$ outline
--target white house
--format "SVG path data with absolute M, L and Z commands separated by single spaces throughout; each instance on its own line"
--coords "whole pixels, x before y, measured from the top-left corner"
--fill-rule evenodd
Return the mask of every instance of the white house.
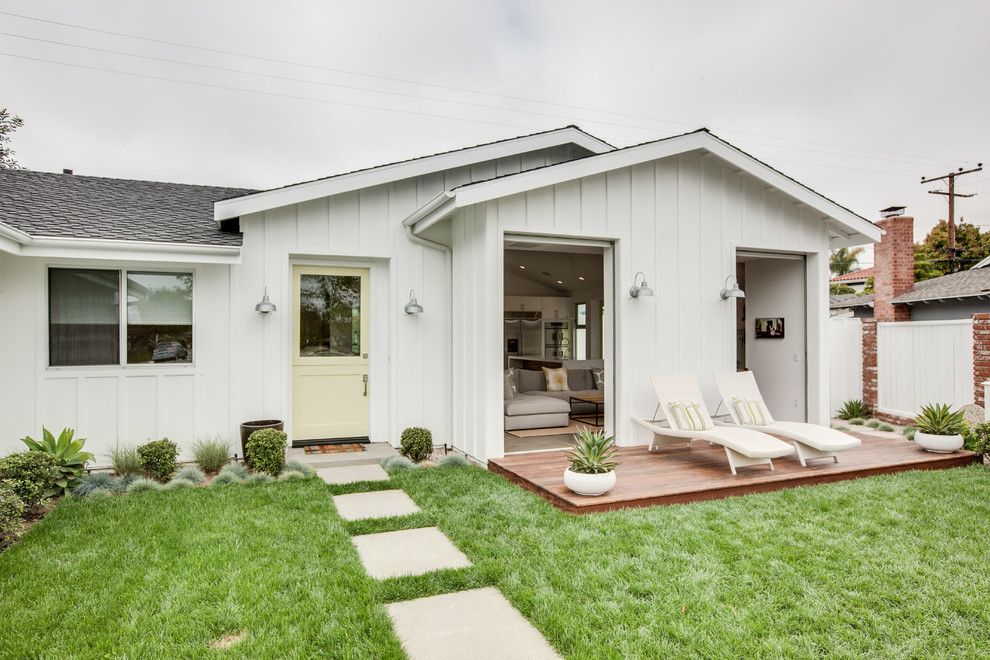
M 293 442 L 351 437 L 396 443 L 403 427 L 426 426 L 435 438 L 481 460 L 503 455 L 503 262 L 506 244 L 595 250 L 602 255 L 605 426 L 624 445 L 647 442 L 630 417 L 651 415 L 656 403 L 647 378 L 654 373 L 696 373 L 713 410 L 717 401 L 710 374 L 742 365 L 754 370 L 775 417 L 823 422 L 828 419 L 827 309 L 829 248 L 877 241 L 881 232 L 874 224 L 703 130 L 619 150 L 573 126 L 259 192 L 27 172 L 0 172 L 0 454 L 19 448 L 18 437 L 48 428 L 75 427 L 99 456 L 115 444 L 168 436 L 185 447 L 198 435 L 220 433 L 233 437 L 244 420 L 282 419 Z M 755 318 L 782 319 L 784 338 L 761 339 L 753 333 Z M 732 276 L 746 289 L 745 302 L 719 296 Z M 629 291 L 640 271 L 656 295 L 631 298 Z M 257 311 L 265 293 L 277 311 Z

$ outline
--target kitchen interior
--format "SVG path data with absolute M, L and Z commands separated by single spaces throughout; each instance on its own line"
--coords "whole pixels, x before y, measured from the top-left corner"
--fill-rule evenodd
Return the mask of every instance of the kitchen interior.
M 538 370 L 542 367 L 556 368 L 571 360 L 600 360 L 603 355 L 604 275 L 602 248 L 597 247 L 543 244 L 509 243 L 506 247 L 504 259 L 504 368 L 512 368 Z

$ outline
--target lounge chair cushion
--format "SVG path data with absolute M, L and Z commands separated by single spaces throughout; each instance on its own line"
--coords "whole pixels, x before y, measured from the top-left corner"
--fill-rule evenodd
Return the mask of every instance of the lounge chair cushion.
M 761 430 L 769 433 L 792 439 L 821 451 L 840 451 L 857 447 L 861 445 L 861 441 L 857 438 L 846 433 L 827 427 L 808 423 L 784 421 L 775 421 Z
M 733 397 L 731 403 L 741 424 L 747 426 L 765 426 L 774 422 L 761 399 L 749 399 L 741 397 Z
M 790 445 L 761 431 L 753 430 L 745 428 L 720 426 L 700 433 L 698 437 L 702 439 L 711 439 L 726 447 L 751 458 L 777 458 L 794 454 L 794 448 Z

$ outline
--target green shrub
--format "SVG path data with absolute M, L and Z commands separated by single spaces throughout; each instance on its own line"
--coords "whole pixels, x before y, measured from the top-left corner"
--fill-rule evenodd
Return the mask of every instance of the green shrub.
M 292 459 L 285 462 L 283 473 L 286 471 L 295 471 L 303 473 L 307 477 L 315 476 L 316 472 L 312 467 L 296 459 Z
M 171 478 L 177 467 L 176 461 L 179 451 L 178 446 L 166 438 L 142 444 L 138 449 L 142 469 L 147 476 L 163 482 Z
M 174 477 L 174 480 L 185 480 L 197 485 L 202 484 L 205 480 L 205 474 L 198 467 L 189 465 L 184 467 L 177 472 Z
M 55 495 L 64 495 L 82 474 L 84 470 L 85 463 L 94 458 L 93 454 L 82 450 L 85 444 L 85 439 L 80 438 L 74 439 L 74 429 L 64 428 L 57 439 L 47 428 L 42 428 L 42 441 L 37 441 L 30 437 L 22 438 L 22 442 L 31 450 L 49 454 L 53 459 L 60 473 L 54 487 Z
M 253 472 L 244 479 L 244 483 L 255 484 L 268 483 L 274 481 L 274 477 L 265 472 Z
M 227 484 L 242 483 L 243 478 L 230 471 L 221 471 L 212 481 L 210 485 L 213 486 L 219 486 Z
M 22 501 L 29 512 L 35 509 L 44 498 L 54 494 L 56 484 L 61 474 L 52 455 L 37 451 L 27 451 L 12 454 L 0 459 L 0 482 L 5 482 Z
M 432 433 L 427 429 L 420 427 L 411 427 L 404 430 L 401 435 L 400 442 L 400 454 L 417 463 L 421 462 L 429 458 L 432 454 L 433 445 L 432 440 Z
M 861 426 L 866 424 L 866 420 L 862 418 L 854 418 L 847 420 L 850 425 L 859 425 Z
M 100 491 L 105 491 L 111 493 L 120 491 L 121 487 L 120 480 L 107 473 L 90 473 L 81 477 L 73 487 L 72 494 L 79 496 L 87 496 Z
M 865 426 L 875 430 L 878 429 L 881 424 L 880 420 L 874 419 L 870 419 L 865 422 Z
M 126 492 L 129 493 L 135 493 L 151 491 L 158 491 L 162 489 L 162 485 L 158 482 L 152 479 L 144 478 L 139 478 L 127 485 Z
M 254 470 L 266 473 L 272 476 L 277 476 L 281 471 L 285 462 L 285 454 L 287 443 L 287 435 L 282 431 L 271 428 L 257 430 L 251 434 L 246 445 L 246 457 L 248 465 Z
M 115 472 L 119 476 L 139 475 L 141 472 L 141 457 L 136 446 L 130 445 L 121 445 L 119 444 L 107 453 Z
M 178 478 L 176 477 L 171 480 L 161 488 L 168 491 L 190 488 L 195 488 L 196 484 L 186 479 Z
M 438 467 L 459 467 L 470 466 L 471 462 L 464 456 L 459 454 L 450 454 L 441 458 L 437 463 Z
M 219 475 L 230 474 L 240 480 L 241 480 L 247 476 L 249 472 L 246 466 L 240 463 L 229 463 L 220 470 Z
M 206 473 L 216 473 L 230 460 L 230 442 L 221 435 L 216 436 L 197 439 L 192 446 L 192 454 L 197 465 Z
M 876 428 L 877 430 L 887 432 L 894 432 L 895 428 L 891 425 L 887 423 L 880 423 Z
M 380 462 L 381 467 L 389 473 L 394 472 L 415 469 L 419 467 L 409 459 L 403 456 L 392 456 L 384 459 Z
M 921 432 L 936 435 L 952 435 L 961 434 L 966 431 L 965 414 L 962 408 L 953 412 L 948 404 L 929 404 L 922 407 L 920 414 L 915 418 L 916 425 Z
M 290 481 L 305 480 L 309 478 L 307 475 L 302 472 L 295 470 L 285 470 L 279 475 L 279 480 L 284 481 Z
M 21 526 L 21 520 L 25 510 L 25 505 L 10 486 L 5 483 L 0 483 L 0 547 L 3 547 L 15 538 Z
M 613 471 L 618 463 L 615 459 L 619 451 L 614 442 L 614 438 L 606 436 L 604 432 L 583 429 L 574 434 L 576 443 L 567 453 L 571 471 L 584 474 L 603 474 Z
M 837 412 L 837 418 L 849 421 L 856 418 L 866 418 L 870 416 L 872 412 L 867 404 L 863 401 L 859 399 L 845 401 L 842 406 Z
M 990 422 L 982 422 L 972 426 L 970 429 L 966 439 L 966 448 L 978 454 L 985 456 L 990 455 Z

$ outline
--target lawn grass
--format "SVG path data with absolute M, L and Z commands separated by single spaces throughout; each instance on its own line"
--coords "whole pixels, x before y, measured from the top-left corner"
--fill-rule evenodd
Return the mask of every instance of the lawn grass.
M 100 500 L 65 502 L 0 558 L 0 653 L 6 656 L 186 656 L 207 654 L 209 642 L 226 634 L 247 630 L 247 637 L 227 653 L 248 656 L 396 657 L 402 655 L 381 604 L 476 586 L 496 585 L 563 655 L 571 657 L 804 656 L 834 655 L 987 657 L 990 653 L 990 472 L 976 466 L 957 470 L 915 472 L 690 505 L 636 509 L 578 517 L 569 516 L 497 476 L 476 468 L 414 470 L 396 474 L 390 482 L 330 488 L 314 481 L 131 495 Z M 364 576 L 347 536 L 431 524 L 437 524 L 475 564 L 468 569 L 376 582 Z M 344 523 L 333 512 L 330 493 L 397 487 L 407 491 L 424 511 L 412 517 Z

